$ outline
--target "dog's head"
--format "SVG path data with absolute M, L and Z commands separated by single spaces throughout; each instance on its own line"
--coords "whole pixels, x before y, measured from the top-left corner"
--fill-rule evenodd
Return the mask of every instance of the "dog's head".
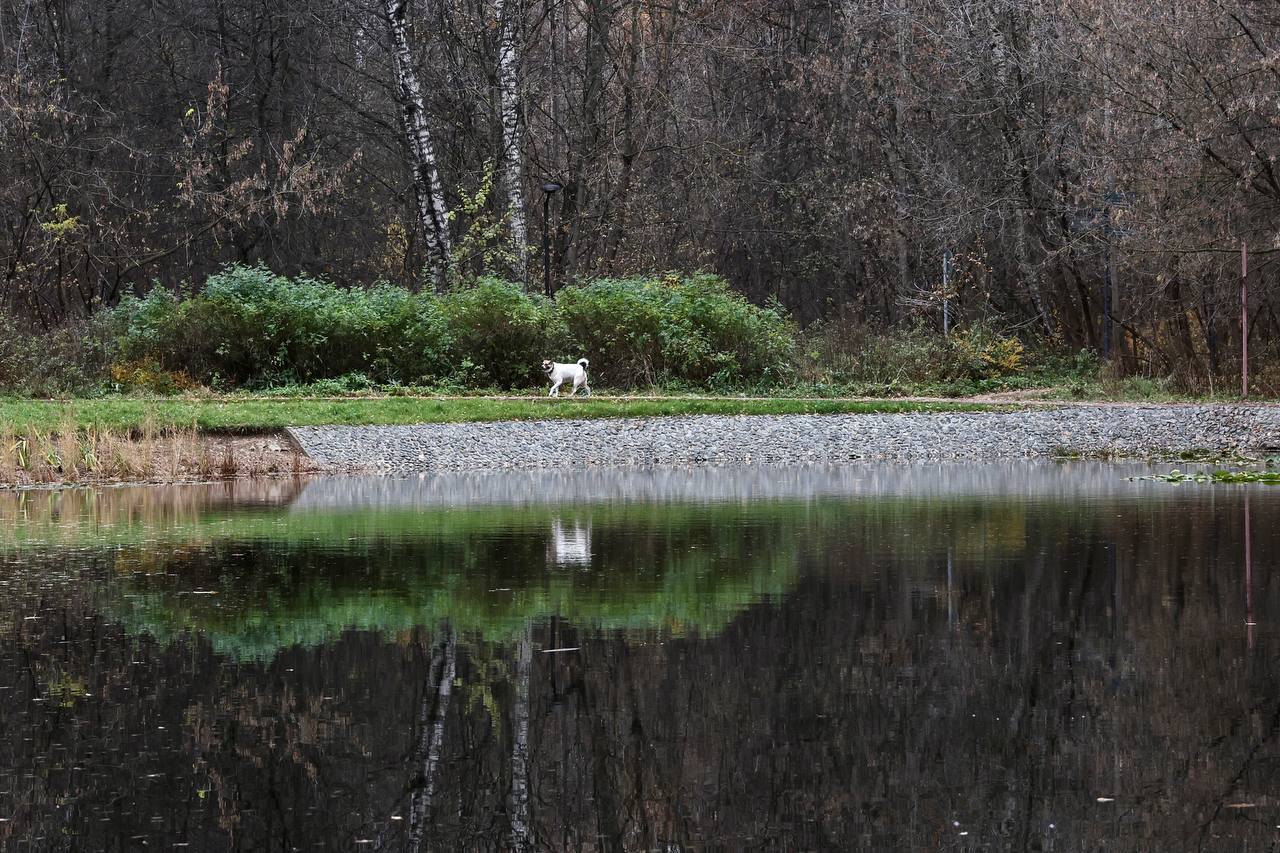
M 554 369 L 554 365 L 553 361 L 546 359 L 542 360 L 542 368 L 543 372 L 548 374 L 552 373 Z

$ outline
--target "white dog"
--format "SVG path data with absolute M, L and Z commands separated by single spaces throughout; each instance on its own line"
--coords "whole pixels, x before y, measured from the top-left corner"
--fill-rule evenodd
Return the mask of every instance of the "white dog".
M 566 381 L 571 381 L 573 387 L 570 396 L 574 396 L 579 388 L 583 388 L 586 396 L 591 396 L 591 390 L 587 382 L 587 368 L 590 362 L 585 358 L 581 358 L 574 364 L 567 364 L 544 360 L 541 367 L 551 382 L 550 397 L 559 397 L 559 387 Z

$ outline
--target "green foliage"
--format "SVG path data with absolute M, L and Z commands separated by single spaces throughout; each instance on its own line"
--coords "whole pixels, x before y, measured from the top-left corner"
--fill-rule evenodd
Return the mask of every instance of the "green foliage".
M 1280 471 L 1273 470 L 1251 471 L 1214 470 L 1209 472 L 1184 472 L 1178 469 L 1174 469 L 1167 473 L 1130 479 L 1152 480 L 1177 484 L 1186 482 L 1201 483 L 1242 484 L 1254 483 L 1272 485 L 1280 485 Z
M 0 389 L 26 396 L 93 395 L 106 391 L 162 395 L 208 388 L 262 390 L 285 396 L 340 396 L 371 392 L 406 395 L 427 391 L 461 394 L 543 386 L 540 360 L 590 358 L 593 385 L 606 388 L 659 387 L 668 392 L 745 392 L 774 396 L 888 396 L 916 394 L 957 396 L 995 391 L 1051 387 L 1058 395 L 1126 399 L 1170 397 L 1167 382 L 1131 377 L 1109 377 L 1091 354 L 1025 349 L 1022 341 L 987 324 L 974 324 L 946 337 L 923 325 L 882 331 L 839 319 L 816 323 L 799 334 L 780 308 L 754 306 L 713 275 L 605 279 L 564 287 L 553 302 L 498 278 L 458 276 L 447 294 L 416 294 L 385 283 L 368 288 L 346 288 L 319 279 L 278 275 L 263 267 L 228 266 L 187 297 L 157 287 L 145 299 L 128 299 L 79 326 L 36 335 L 0 315 Z
M 41 230 L 48 235 L 56 242 L 65 240 L 80 227 L 79 216 L 70 215 L 67 203 L 60 203 L 53 206 L 51 212 L 53 219 L 39 223 Z
M 369 386 L 391 383 L 445 386 L 459 390 L 477 386 L 509 388 L 541 385 L 540 360 L 591 358 L 593 373 L 614 385 L 682 383 L 701 389 L 781 382 L 789 373 L 794 332 L 781 310 L 758 308 L 730 290 L 723 280 L 708 275 L 601 281 L 563 289 L 556 302 L 525 293 L 518 285 L 487 276 L 455 287 L 444 296 L 416 295 L 384 284 L 367 290 L 345 290 L 327 282 L 276 275 L 264 267 L 232 267 L 210 278 L 204 290 L 182 301 L 162 289 L 121 306 L 115 314 L 124 331 L 122 349 L 125 362 L 153 359 L 165 370 L 183 372 L 212 386 L 260 388 L 312 383 L 349 375 L 365 377 Z
M 748 383 L 778 383 L 789 375 L 795 333 L 780 309 L 756 307 L 730 290 L 722 279 L 709 275 L 682 277 L 670 273 L 662 278 L 610 279 L 564 288 L 557 296 L 558 308 L 577 350 L 591 355 L 593 371 L 617 386 L 652 385 L 683 382 L 702 387 L 720 388 Z
M 89 695 L 87 683 L 83 678 L 56 670 L 46 685 L 45 694 L 60 707 L 66 709 L 74 707 L 77 700 Z
M 473 282 L 475 278 L 473 270 L 511 269 L 517 264 L 517 257 L 509 241 L 505 238 L 509 216 L 494 214 L 489 201 L 495 186 L 495 163 L 489 159 L 485 164 L 481 180 L 474 193 L 469 193 L 463 188 L 458 188 L 459 204 L 447 214 L 452 223 L 460 212 L 468 224 L 454 244 L 447 276 L 450 286 L 456 288 Z
M 274 274 L 263 267 L 233 266 L 210 278 L 202 292 L 184 301 L 158 288 L 145 299 L 126 303 L 116 310 L 124 326 L 122 349 L 127 359 L 155 358 L 167 369 L 184 371 L 215 387 L 224 385 L 257 387 L 311 381 L 359 373 L 378 381 L 419 381 L 440 376 L 449 364 L 450 337 L 438 300 L 384 284 L 365 290 L 344 290 L 329 283 L 302 277 L 292 279 Z
M 1003 335 L 988 326 L 976 324 L 953 335 L 948 341 L 955 361 L 954 369 L 962 371 L 970 378 L 978 380 L 1020 373 L 1023 366 L 1023 346 L 1017 338 Z
M 183 371 L 173 371 L 164 369 L 152 357 L 134 361 L 122 361 L 111 364 L 110 373 L 114 386 L 122 391 L 165 395 L 199 390 L 199 384 Z
M 489 384 L 505 387 L 521 387 L 542 382 L 540 362 L 556 349 L 565 336 L 553 303 L 541 296 L 525 294 L 518 285 L 487 277 L 478 280 L 473 286 L 455 289 L 442 300 L 442 308 L 455 343 L 455 356 L 472 383 Z M 470 364 L 462 364 L 464 357 Z

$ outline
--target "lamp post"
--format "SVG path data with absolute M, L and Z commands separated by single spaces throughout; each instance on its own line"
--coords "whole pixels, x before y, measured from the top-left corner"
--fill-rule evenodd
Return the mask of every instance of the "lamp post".
M 544 287 L 545 295 L 550 299 L 553 295 L 550 267 L 550 249 L 548 225 L 549 215 L 549 205 L 552 194 L 562 189 L 562 185 L 554 182 L 546 182 L 541 186 L 544 193 L 542 251 L 544 263 Z

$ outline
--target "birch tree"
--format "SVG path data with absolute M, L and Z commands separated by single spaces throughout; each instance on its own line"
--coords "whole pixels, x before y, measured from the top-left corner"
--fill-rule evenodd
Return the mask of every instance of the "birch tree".
M 532 665 L 532 624 L 527 621 L 517 645 L 513 683 L 514 692 L 512 714 L 511 781 L 508 805 L 510 826 L 510 850 L 524 853 L 533 847 L 533 834 L 530 822 L 530 752 L 529 748 L 530 688 Z
M 432 811 L 443 746 L 444 732 L 456 669 L 456 636 L 453 627 L 449 625 L 443 639 L 434 650 L 420 707 L 417 724 L 418 732 L 413 765 L 416 772 L 410 806 L 409 850 L 416 853 L 422 849 L 427 829 L 432 819 Z
M 426 110 L 420 81 L 414 68 L 409 42 L 406 21 L 407 0 L 384 0 L 390 35 L 402 130 L 410 152 L 416 207 L 423 231 L 432 272 L 437 288 L 443 287 L 450 260 L 450 242 L 447 211 L 437 165 L 437 160 L 426 118 Z
M 518 46 L 522 18 L 520 0 L 495 0 L 495 9 L 500 30 L 498 62 L 499 101 L 502 127 L 503 177 L 507 195 L 510 232 L 515 256 L 514 276 L 528 288 L 528 249 L 523 186 L 523 150 L 519 117 L 520 105 L 519 51 Z

